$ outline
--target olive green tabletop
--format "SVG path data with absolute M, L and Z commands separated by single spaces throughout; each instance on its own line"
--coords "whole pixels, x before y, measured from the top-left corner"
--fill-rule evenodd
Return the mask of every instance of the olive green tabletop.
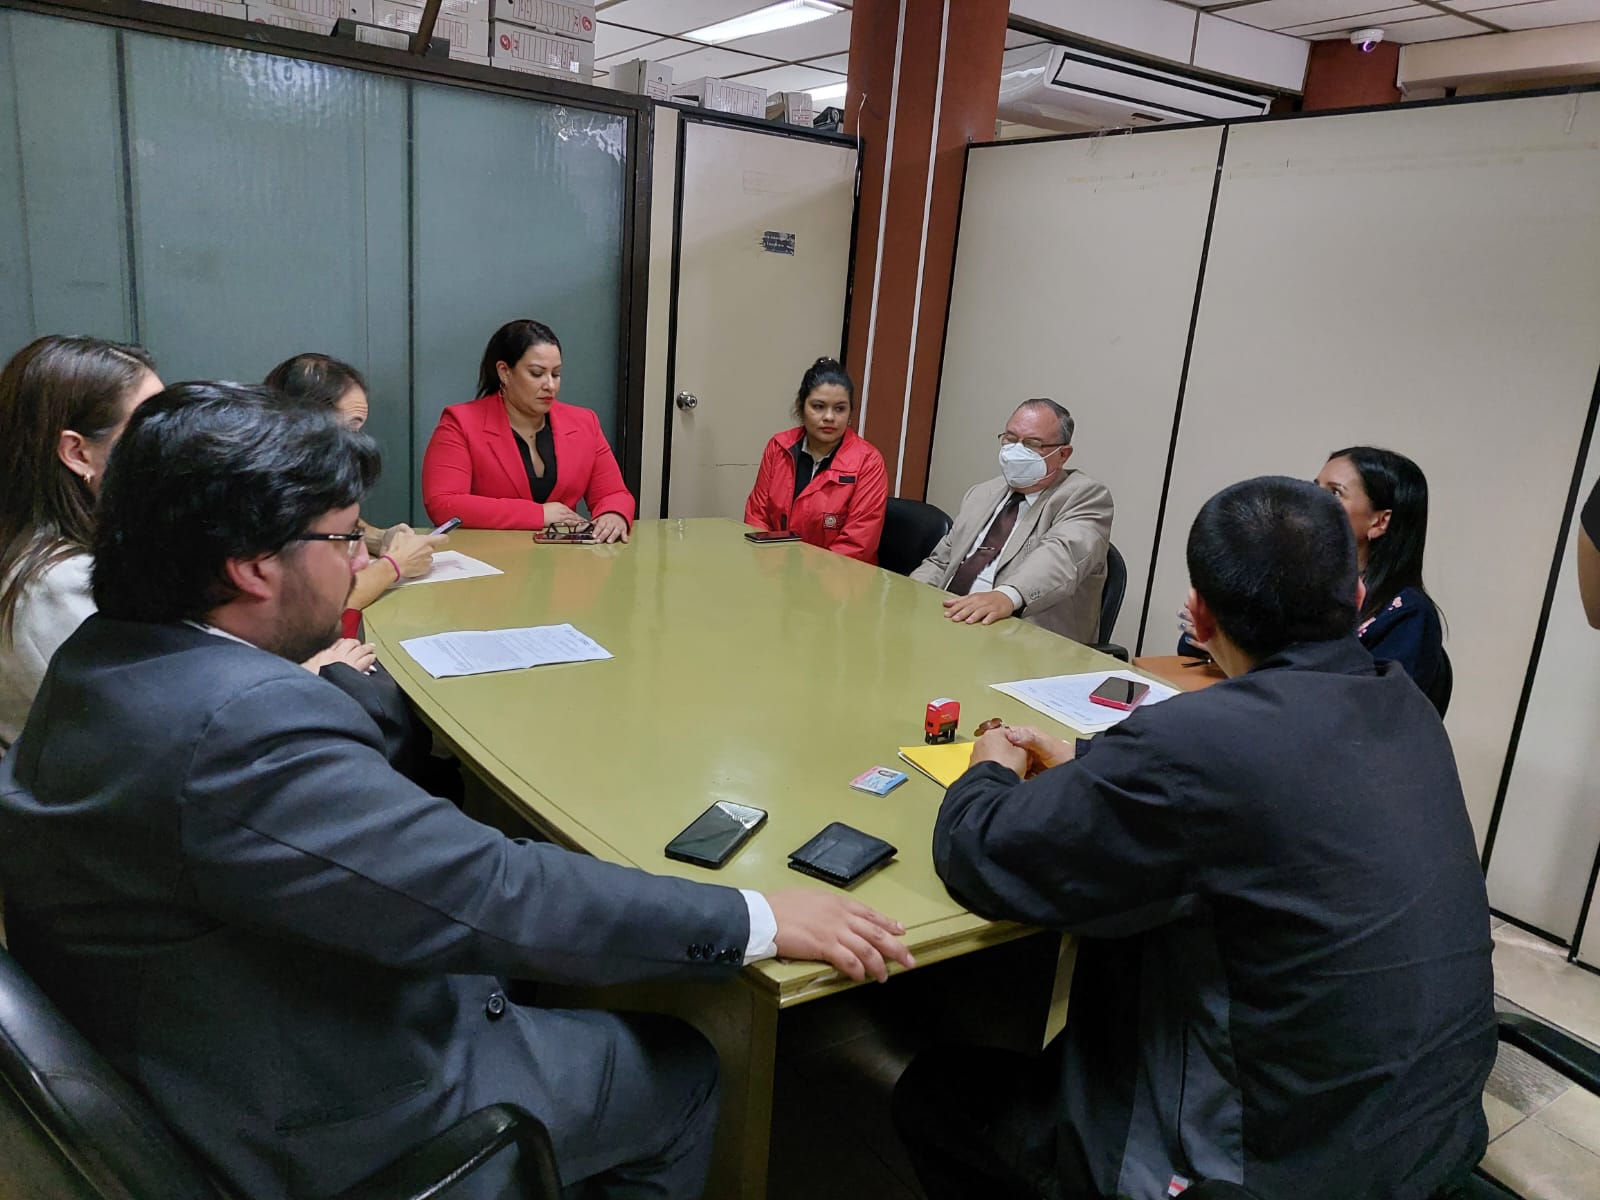
M 764 891 L 816 883 L 786 868 L 787 856 L 831 821 L 842 821 L 897 846 L 897 859 L 853 889 L 855 897 L 905 923 L 913 952 L 928 962 L 1014 936 L 1019 931 L 972 916 L 950 897 L 932 868 L 931 833 L 943 790 L 907 766 L 910 780 L 883 798 L 852 790 L 848 781 L 874 765 L 898 767 L 897 748 L 920 743 L 925 705 L 936 696 L 960 700 L 962 741 L 986 717 L 1028 722 L 1069 737 L 1065 729 L 988 684 L 1121 665 L 1083 646 L 1014 619 L 986 627 L 959 626 L 943 618 L 939 590 L 801 543 L 752 545 L 738 523 L 718 518 L 640 522 L 627 546 L 537 545 L 526 532 L 456 531 L 451 548 L 493 564 L 503 575 L 397 588 L 367 611 L 367 631 L 405 692 L 475 770 L 547 835 L 606 860 L 713 883 Z M 570 623 L 611 652 L 609 660 L 457 678 L 432 679 L 399 645 L 406 639 L 431 633 Z M 719 871 L 666 859 L 662 848 L 711 803 L 723 799 L 768 811 L 769 822 Z M 770 962 L 751 969 L 784 1005 L 846 985 L 832 970 L 812 964 Z

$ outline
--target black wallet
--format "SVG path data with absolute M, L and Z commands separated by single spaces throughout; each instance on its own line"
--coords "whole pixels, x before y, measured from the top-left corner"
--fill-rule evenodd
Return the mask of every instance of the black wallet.
M 804 845 L 789 855 L 790 868 L 841 887 L 847 887 L 892 859 L 898 851 L 890 843 L 839 822 L 833 822 Z

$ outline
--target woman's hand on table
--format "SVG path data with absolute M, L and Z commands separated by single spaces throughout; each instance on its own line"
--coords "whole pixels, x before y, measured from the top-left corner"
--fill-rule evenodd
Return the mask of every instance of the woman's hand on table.
M 318 675 L 323 667 L 335 663 L 343 663 L 364 674 L 370 673 L 376 665 L 376 653 L 374 644 L 360 642 L 352 638 L 341 638 L 326 649 L 319 652 L 301 664 L 306 670 Z
M 595 540 L 600 543 L 627 542 L 629 538 L 628 524 L 619 514 L 608 512 L 600 515 L 593 521 L 593 529 Z

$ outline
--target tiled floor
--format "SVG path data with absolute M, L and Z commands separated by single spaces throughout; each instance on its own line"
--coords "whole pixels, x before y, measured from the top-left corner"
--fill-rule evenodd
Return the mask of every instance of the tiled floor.
M 1483 1097 L 1492 1139 L 1483 1169 L 1531 1200 L 1593 1200 L 1600 1195 L 1600 1100 L 1514 1048 L 1504 1047 Z M 1600 1045 L 1600 976 L 1566 962 L 1565 950 L 1498 920 L 1494 931 L 1496 991 L 1500 1006 L 1528 1011 L 1592 1043 Z
M 882 989 L 860 989 L 786 1013 L 780 1034 L 780 1061 L 769 1189 L 772 1200 L 915 1200 L 922 1196 L 890 1124 L 888 1104 L 894 1081 L 920 1044 L 950 1037 L 952 1014 L 966 1014 L 966 1034 L 979 1041 L 986 1025 L 997 1021 L 1001 1028 L 988 1030 L 989 1040 L 1016 1043 L 1038 1026 L 1037 999 L 1016 988 L 1015 1011 L 982 1017 L 965 999 L 959 971 L 942 978 L 907 976 Z M 1597 1200 L 1600 1196 L 1600 1101 L 1516 1049 L 1504 1048 L 1483 1096 L 1491 1140 L 1484 1168 L 1530 1200 Z M 1497 921 L 1495 960 L 1497 1003 L 1533 1013 L 1600 1045 L 1600 976 L 1565 962 L 1565 951 Z M 930 996 L 938 996 L 940 1015 L 908 1022 L 908 1014 L 925 1008 Z M 907 985 L 922 985 L 916 996 Z

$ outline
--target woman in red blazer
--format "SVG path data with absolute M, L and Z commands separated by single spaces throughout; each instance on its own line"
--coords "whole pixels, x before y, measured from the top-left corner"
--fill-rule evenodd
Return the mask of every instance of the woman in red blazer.
M 594 412 L 558 402 L 562 364 L 560 344 L 552 329 L 533 320 L 517 320 L 500 327 L 489 341 L 481 363 L 477 400 L 444 408 L 421 464 L 424 506 L 435 523 L 459 516 L 466 528 L 535 529 L 581 521 L 574 506 L 586 500 L 598 541 L 626 541 L 636 508 Z
M 774 436 L 765 448 L 755 485 L 746 503 L 745 522 L 765 530 L 790 530 L 807 543 L 875 565 L 887 500 L 886 469 L 879 451 L 848 428 L 853 406 L 853 383 L 839 362 L 822 357 L 804 375 L 793 410 L 802 425 Z

